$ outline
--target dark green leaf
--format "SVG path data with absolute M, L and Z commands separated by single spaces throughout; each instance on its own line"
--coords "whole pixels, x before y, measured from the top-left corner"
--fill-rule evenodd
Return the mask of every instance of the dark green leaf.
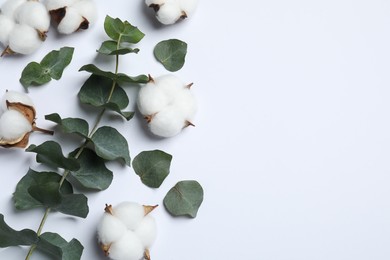
M 71 158 L 67 158 L 63 155 L 61 147 L 59 144 L 53 141 L 47 141 L 42 144 L 38 146 L 34 145 L 30 145 L 26 150 L 28 152 L 32 152 L 37 153 L 36 158 L 37 162 L 46 164 L 55 167 L 71 170 L 79 170 L 80 166 L 76 159 Z
M 102 158 L 107 160 L 111 160 L 122 159 L 126 164 L 126 165 L 130 166 L 130 158 L 128 144 L 126 139 L 115 129 L 107 126 L 103 126 L 96 131 L 93 135 L 91 139 L 93 143 L 95 148 L 96 154 Z
M 135 173 L 140 176 L 142 182 L 149 187 L 158 188 L 169 174 L 172 157 L 171 155 L 159 150 L 152 151 L 146 151 L 142 152 L 135 157 L 132 163 Z
M 59 182 L 49 182 L 37 185 L 32 185 L 28 188 L 28 192 L 31 196 L 32 197 L 41 203 L 44 207 L 49 208 L 55 207 L 61 203 L 62 197 L 59 190 L 60 187 Z
M 99 53 L 107 55 L 124 55 L 130 53 L 138 53 L 139 51 L 139 49 L 135 48 L 135 49 L 118 45 L 116 41 L 104 41 L 98 51 Z
M 35 208 L 39 207 L 43 207 L 43 204 L 39 201 L 31 196 L 29 192 L 30 187 L 37 186 L 42 186 L 46 184 L 55 182 L 59 183 L 62 177 L 56 173 L 52 172 L 37 172 L 31 169 L 27 173 L 18 183 L 15 191 L 13 195 L 14 204 L 17 209 L 23 210 Z M 69 194 L 73 193 L 73 189 L 70 183 L 65 180 L 62 185 L 60 190 L 63 195 Z
M 118 109 L 123 109 L 127 107 L 129 103 L 128 97 L 125 91 L 120 86 L 116 86 L 111 95 L 111 90 L 113 86 L 113 81 L 108 78 L 103 76 L 99 76 L 95 74 L 92 74 L 83 85 L 78 95 L 80 100 L 83 104 L 88 104 L 97 107 L 102 107 L 106 105 L 111 103 L 116 105 Z
M 81 217 L 85 218 L 88 214 L 89 208 L 88 210 L 87 199 L 84 195 L 80 194 L 72 194 L 68 192 L 64 193 L 60 192 L 60 183 L 56 181 L 49 181 L 42 183 L 34 184 L 30 183 L 30 185 L 26 188 L 28 193 L 32 199 L 38 202 L 37 204 L 46 208 L 50 208 L 61 212 L 65 214 Z
M 164 199 L 163 203 L 168 212 L 175 216 L 179 216 L 186 215 L 195 218 L 197 214 L 199 208 L 203 200 L 203 196 L 204 194 L 203 189 L 200 184 L 196 181 L 181 181 L 176 184 L 167 194 Z
M 125 21 L 123 22 L 118 18 L 115 19 L 109 16 L 106 16 L 104 24 L 105 31 L 110 38 L 116 42 L 137 43 L 144 37 L 144 34 L 136 27 L 131 25 L 129 22 Z
M 26 89 L 30 86 L 33 85 L 42 85 L 51 81 L 51 76 L 47 73 L 45 73 L 44 69 L 39 63 L 35 62 L 31 62 L 23 69 L 21 77 L 19 81 Z
M 125 74 L 121 73 L 115 74 L 111 72 L 104 71 L 96 67 L 96 66 L 92 64 L 88 64 L 81 67 L 79 71 L 84 71 L 89 72 L 95 75 L 102 76 L 110 79 L 121 85 L 124 84 L 142 83 L 146 83 L 149 81 L 149 77 L 145 75 L 141 75 L 133 77 L 131 77 Z
M 13 229 L 6 224 L 4 220 L 4 216 L 0 213 L 0 247 L 4 248 L 7 247 L 13 246 L 30 245 L 34 244 L 38 242 L 38 238 L 37 233 L 29 229 L 25 229 L 20 231 L 17 231 Z
M 77 239 L 72 239 L 69 243 L 59 235 L 55 233 L 46 232 L 41 235 L 39 242 L 36 247 L 41 251 L 42 251 L 52 256 L 56 259 L 67 260 L 77 260 L 81 259 L 82 253 L 84 248 L 81 244 Z
M 74 48 L 67 47 L 63 47 L 58 51 L 53 51 L 46 55 L 41 62 L 41 65 L 44 69 L 53 79 L 58 80 L 61 78 L 64 70 L 70 63 L 72 59 L 74 51 Z
M 99 190 L 103 190 L 107 189 L 110 185 L 112 181 L 113 177 L 113 173 L 106 168 L 104 160 L 96 155 L 94 152 L 88 149 L 84 149 L 80 156 L 79 156 L 78 160 L 80 164 L 80 170 L 71 172 L 71 174 L 82 186 L 86 188 Z
M 58 80 L 60 79 L 62 75 L 64 70 L 70 63 L 72 59 L 74 48 L 67 47 L 63 47 L 58 51 L 54 50 L 49 53 L 44 57 L 40 63 L 34 62 L 29 63 L 24 69 L 21 76 L 20 81 L 22 85 L 26 88 L 31 85 L 41 85 L 49 82 L 52 78 Z
M 154 50 L 154 54 L 157 60 L 169 71 L 174 72 L 180 70 L 183 66 L 185 62 L 185 59 L 187 51 L 187 45 L 185 42 L 175 39 L 169 39 L 171 40 L 161 41 L 156 45 Z
M 66 195 L 62 195 L 62 198 L 61 203 L 54 207 L 52 208 L 54 209 L 65 214 L 79 217 L 84 218 L 86 218 L 89 212 L 88 202 L 86 196 L 82 194 L 68 194 Z
M 63 132 L 66 133 L 75 133 L 81 136 L 86 138 L 88 137 L 89 127 L 88 123 L 84 119 L 78 118 L 68 118 L 62 119 L 57 113 L 53 113 L 45 116 L 45 119 L 56 123 L 60 126 L 61 126 Z

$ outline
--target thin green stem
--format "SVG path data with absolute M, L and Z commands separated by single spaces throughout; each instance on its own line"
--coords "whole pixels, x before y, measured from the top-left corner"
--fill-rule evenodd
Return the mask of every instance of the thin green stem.
M 95 123 L 92 129 L 88 135 L 88 138 L 80 148 L 74 157 L 77 160 L 87 146 L 90 140 L 89 140 L 97 130 L 102 119 L 104 114 L 105 114 L 106 110 L 104 107 L 101 112 L 98 115 Z M 51 210 L 51 208 L 47 208 L 42 218 L 39 226 L 37 231 L 37 235 L 40 236 L 41 234 L 46 221 Z M 60 189 L 70 172 L 69 170 L 65 170 L 60 180 L 59 185 Z M 29 260 L 38 245 L 34 244 L 30 248 L 27 255 L 26 256 L 25 260 Z M 114 92 L 116 85 L 116 81 L 113 81 L 112 85 L 107 101 L 108 102 L 110 101 Z M 119 55 L 116 55 L 115 75 L 116 74 L 118 74 L 119 68 Z M 117 50 L 118 48 L 119 50 L 121 37 L 120 36 L 117 45 Z

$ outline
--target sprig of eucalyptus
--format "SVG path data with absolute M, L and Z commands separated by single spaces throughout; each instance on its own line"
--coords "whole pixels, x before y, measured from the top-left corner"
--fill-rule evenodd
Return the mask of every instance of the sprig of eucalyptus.
M 110 185 L 114 174 L 106 166 L 106 161 L 116 160 L 127 166 L 133 166 L 135 173 L 140 176 L 142 182 L 146 185 L 153 188 L 159 187 L 169 173 L 172 156 L 160 150 L 145 151 L 136 156 L 131 164 L 129 148 L 126 140 L 119 131 L 112 127 L 105 125 L 101 126 L 102 119 L 108 112 L 113 112 L 127 120 L 133 119 L 134 111 L 124 111 L 129 103 L 129 99 L 123 87 L 127 85 L 139 85 L 149 82 L 149 77 L 145 75 L 131 76 L 119 72 L 119 57 L 125 55 L 138 53 L 140 49 L 129 47 L 140 42 L 144 35 L 138 28 L 125 21 L 107 16 L 104 23 L 105 32 L 110 39 L 102 43 L 98 50 L 98 54 L 112 56 L 116 59 L 114 72 L 104 71 L 92 64 L 84 65 L 80 70 L 91 74 L 82 86 L 78 94 L 81 103 L 93 107 L 96 111 L 96 117 L 94 125 L 90 127 L 86 119 L 74 117 L 63 118 L 57 113 L 46 115 L 45 119 L 54 122 L 63 133 L 79 136 L 80 145 L 67 155 L 64 155 L 61 144 L 53 140 L 49 140 L 39 145 L 30 145 L 25 151 L 36 154 L 36 161 L 50 169 L 56 170 L 40 172 L 30 169 L 24 177 L 18 182 L 13 198 L 15 207 L 20 210 L 27 210 L 35 208 L 44 208 L 44 214 L 37 230 L 25 229 L 17 231 L 8 226 L 4 220 L 4 216 L 0 214 L 0 247 L 19 246 L 31 246 L 25 260 L 29 260 L 35 250 L 39 250 L 56 258 L 67 260 L 76 260 L 81 258 L 83 247 L 76 238 L 68 242 L 58 234 L 50 232 L 42 233 L 45 222 L 51 212 L 55 211 L 76 217 L 86 218 L 89 212 L 87 197 L 83 194 L 74 192 L 74 181 L 83 188 L 99 191 L 107 189 Z M 52 77 L 57 80 L 61 78 L 62 72 L 72 59 L 73 48 L 65 47 L 60 50 L 51 52 L 39 63 L 30 63 L 23 72 L 20 81 L 26 89 L 32 84 L 38 85 L 49 82 Z M 203 199 L 203 190 L 200 185 L 196 185 L 192 182 L 179 182 L 167 195 L 164 199 L 164 204 L 169 212 L 173 215 L 186 215 L 194 217 Z M 166 57 L 172 56 L 167 52 Z

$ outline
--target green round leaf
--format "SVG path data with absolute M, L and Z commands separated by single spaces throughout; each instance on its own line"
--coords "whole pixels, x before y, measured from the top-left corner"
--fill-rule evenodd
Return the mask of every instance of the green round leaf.
M 149 187 L 158 188 L 169 174 L 172 157 L 171 155 L 159 150 L 152 151 L 146 151 L 142 152 L 134 158 L 132 165 L 136 174 L 140 176 L 142 182 Z
M 102 158 L 107 160 L 111 160 L 122 159 L 126 165 L 130 166 L 130 157 L 128 145 L 127 141 L 116 129 L 107 126 L 103 126 L 98 129 L 93 135 L 91 139 L 94 145 L 96 154 Z
M 169 213 L 175 216 L 181 216 L 186 215 L 195 218 L 197 214 L 199 208 L 202 203 L 204 194 L 203 189 L 197 181 L 189 180 L 179 182 L 172 188 L 169 191 L 165 197 L 163 202 L 165 207 Z
M 172 39 L 168 40 L 162 41 L 156 45 L 154 50 L 154 54 L 157 60 L 169 71 L 174 72 L 180 70 L 183 66 L 185 62 L 185 59 L 187 51 L 187 44 L 184 42 L 177 39 Z

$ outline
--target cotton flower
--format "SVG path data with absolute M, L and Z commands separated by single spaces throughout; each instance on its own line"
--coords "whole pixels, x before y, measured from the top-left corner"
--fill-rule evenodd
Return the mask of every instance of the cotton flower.
M 1 43 L 5 46 L 7 46 L 9 43 L 9 36 L 13 29 L 15 25 L 15 23 L 13 19 L 3 14 L 0 14 L 0 43 Z
M 157 136 L 166 137 L 171 137 L 180 133 L 182 129 L 190 125 L 194 126 L 191 122 L 197 110 L 197 106 L 195 98 L 190 88 L 193 84 L 185 84 L 174 75 L 165 75 L 154 79 L 150 77 L 150 79 L 148 83 L 140 89 L 138 96 L 137 102 L 139 110 L 147 120 L 150 131 Z
M 26 94 L 14 91 L 6 91 L 1 100 L 0 109 L 0 146 L 7 147 L 26 147 L 28 143 L 30 133 L 34 131 L 40 131 L 45 133 L 52 134 L 52 131 L 45 130 L 37 127 L 35 122 L 36 118 L 36 112 L 32 100 Z
M 153 8 L 156 14 L 157 20 L 163 24 L 167 25 L 175 23 L 180 20 L 189 17 L 193 15 L 198 4 L 198 0 L 145 0 L 145 4 L 149 7 Z
M 92 0 L 48 0 L 46 3 L 46 7 L 50 14 L 52 18 L 58 25 L 57 30 L 62 34 L 70 34 L 79 30 L 88 29 L 90 25 L 96 21 L 97 15 L 97 10 L 95 2 Z
M 97 232 L 99 242 L 103 251 L 110 259 L 117 260 L 133 260 L 150 259 L 149 249 L 152 245 L 156 237 L 156 225 L 154 220 L 155 219 L 148 214 L 157 206 L 143 206 L 137 203 L 131 202 L 123 202 L 116 206 L 106 205 L 105 212 L 98 225 Z
M 46 38 L 46 34 L 50 25 L 50 17 L 44 5 L 40 1 L 14 0 L 7 0 L 0 8 L 1 9 L 0 20 L 0 42 L 6 47 L 2 55 L 7 54 L 19 53 L 20 54 L 30 54 L 38 49 Z

